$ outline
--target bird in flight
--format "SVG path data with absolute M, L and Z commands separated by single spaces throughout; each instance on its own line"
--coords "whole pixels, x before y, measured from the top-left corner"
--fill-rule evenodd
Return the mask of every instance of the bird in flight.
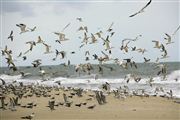
M 136 16 L 136 15 L 141 13 L 144 12 L 144 9 L 149 6 L 152 0 L 150 0 L 142 9 L 135 13 L 129 16 L 129 17 L 133 17 Z
M 13 31 L 11 29 L 11 32 L 9 36 L 8 35 L 8 39 L 12 39 L 10 40 L 13 41 Z
M 30 31 L 26 29 L 26 25 L 21 23 L 22 24 L 16 24 L 16 26 L 20 28 L 21 31 L 20 34 Z

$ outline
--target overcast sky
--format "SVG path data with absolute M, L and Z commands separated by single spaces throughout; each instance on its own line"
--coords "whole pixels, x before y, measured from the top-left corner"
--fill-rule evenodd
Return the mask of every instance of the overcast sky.
M 113 48 L 111 57 L 120 59 L 133 57 L 133 60 L 137 62 L 143 62 L 143 57 L 150 58 L 152 62 L 156 60 L 156 58 L 161 56 L 161 52 L 153 47 L 152 40 L 158 40 L 164 44 L 165 42 L 164 37 L 165 37 L 164 33 L 172 34 L 179 25 L 180 2 L 176 0 L 171 1 L 167 0 L 152 0 L 152 2 L 145 10 L 145 12 L 131 18 L 129 16 L 142 8 L 149 0 L 140 0 L 132 1 L 134 0 L 124 1 L 83 1 L 56 1 L 46 2 L 48 1 L 27 0 L 11 1 L 1 0 L 1 28 L 0 32 L 1 40 L 0 46 L 3 50 L 6 44 L 13 52 L 13 57 L 17 66 L 22 65 L 31 65 L 31 62 L 36 59 L 42 59 L 43 65 L 54 64 L 60 64 L 71 60 L 71 64 L 85 63 L 85 51 L 89 50 L 91 55 L 89 63 L 99 63 L 94 61 L 92 55 L 96 53 L 98 56 L 102 56 L 101 52 L 104 48 L 102 40 L 98 39 L 98 43 L 87 45 L 81 49 L 79 49 L 82 39 L 79 39 L 79 36 L 83 37 L 83 32 L 77 32 L 77 29 L 82 25 L 88 26 L 88 37 L 91 33 L 95 33 L 101 30 L 104 32 L 102 37 L 106 38 L 106 31 L 112 22 L 114 22 L 113 29 L 115 32 L 114 36 L 110 40 Z M 50 50 L 55 51 L 56 48 L 60 51 L 64 50 L 68 53 L 65 59 L 58 58 L 56 61 L 52 61 L 52 58 L 55 57 L 55 52 L 51 54 L 44 54 L 46 48 L 42 45 L 36 45 L 32 51 L 32 52 L 26 54 L 27 60 L 23 62 L 22 58 L 16 58 L 20 52 L 24 52 L 29 49 L 29 45 L 25 44 L 28 41 L 37 41 L 39 35 L 48 44 L 52 46 Z M 129 52 L 125 54 L 119 49 L 124 38 L 134 38 L 140 34 L 143 36 L 136 42 L 130 43 L 129 46 L 137 46 L 137 48 L 145 48 L 149 51 L 143 55 L 137 52 Z M 176 43 L 165 46 L 168 51 L 169 58 L 160 61 L 180 61 L 179 50 L 180 46 L 179 37 L 180 30 L 172 39 Z M 60 45 L 54 41 L 58 38 L 53 32 L 60 32 L 68 23 L 72 23 L 64 32 L 70 40 L 64 42 Z M 15 24 L 23 23 L 32 28 L 37 25 L 37 29 L 33 32 L 28 32 L 20 35 L 20 30 Z M 14 41 L 12 42 L 7 38 L 12 29 L 14 32 Z M 5 57 L 0 56 L 1 66 L 7 66 Z M 82 24 L 76 20 L 77 17 L 81 17 L 83 20 Z M 70 54 L 71 51 L 75 51 L 77 54 Z

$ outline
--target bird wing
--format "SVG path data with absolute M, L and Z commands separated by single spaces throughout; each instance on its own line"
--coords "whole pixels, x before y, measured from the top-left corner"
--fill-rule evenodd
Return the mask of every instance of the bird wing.
M 69 23 L 61 30 L 63 31 L 68 27 L 69 27 L 71 23 Z
M 145 8 L 150 5 L 150 4 L 152 0 L 150 0 L 142 9 L 135 13 L 129 16 L 129 17 L 133 17 L 138 14 L 144 11 Z
M 140 10 L 142 11 L 148 6 L 149 6 L 152 0 L 151 0 Z

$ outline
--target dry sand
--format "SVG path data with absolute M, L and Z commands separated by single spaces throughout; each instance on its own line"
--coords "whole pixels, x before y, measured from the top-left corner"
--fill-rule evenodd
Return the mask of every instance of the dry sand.
M 180 104 L 174 102 L 174 100 L 165 98 L 155 97 L 139 97 L 137 96 L 129 97 L 124 100 L 121 100 L 116 98 L 115 99 L 113 94 L 108 95 L 107 98 L 107 103 L 103 105 L 99 105 L 94 97 L 91 102 L 86 100 L 86 99 L 91 97 L 87 96 L 90 94 L 95 94 L 90 92 L 89 92 L 87 93 L 83 93 L 83 97 L 73 96 L 73 98 L 68 98 L 69 101 L 73 101 L 73 103 L 71 107 L 61 106 L 55 107 L 55 110 L 51 111 L 47 106 L 50 99 L 50 98 L 31 96 L 33 97 L 23 98 L 20 101 L 21 105 L 24 105 L 28 103 L 28 102 L 32 102 L 37 103 L 37 106 L 32 108 L 33 109 L 27 108 L 25 108 L 17 107 L 17 111 L 10 111 L 9 109 L 0 111 L 0 120 L 20 120 L 22 116 L 30 115 L 33 111 L 35 114 L 34 120 L 66 120 L 70 119 L 73 120 L 86 119 L 93 120 L 98 119 L 98 120 L 102 119 L 111 120 L 115 119 L 118 120 L 180 120 Z M 62 91 L 58 91 L 51 93 L 55 98 L 57 103 L 58 102 L 63 102 L 62 93 L 63 95 Z M 80 107 L 75 106 L 76 103 L 80 103 L 82 102 L 87 102 L 87 105 L 83 105 Z M 96 107 L 93 109 L 87 109 L 88 106 L 92 105 L 96 103 Z M 55 93 L 60 93 L 60 95 L 55 95 Z M 64 93 L 69 94 L 69 91 Z

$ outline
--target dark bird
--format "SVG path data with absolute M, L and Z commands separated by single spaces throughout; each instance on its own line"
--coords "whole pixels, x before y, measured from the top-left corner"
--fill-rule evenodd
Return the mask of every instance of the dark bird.
M 11 32 L 9 36 L 8 35 L 8 40 L 9 38 L 12 42 L 13 40 L 13 31 L 11 29 Z
M 80 107 L 81 107 L 81 103 L 77 104 L 74 105 Z
M 20 117 L 23 119 L 27 119 L 32 120 L 35 115 L 35 113 L 33 113 L 29 115 L 24 117 Z
M 24 61 L 28 58 L 25 56 L 21 57 L 23 58 L 23 62 Z
M 80 18 L 76 18 L 76 20 L 79 20 L 77 21 L 82 22 L 82 18 L 78 17 Z
M 150 61 L 151 60 L 144 57 L 144 63 L 146 63 Z
M 86 108 L 91 109 L 95 109 L 93 108 L 97 105 L 91 105 L 93 106 L 89 106 Z
M 129 17 L 133 17 L 136 16 L 136 15 L 141 13 L 144 12 L 144 9 L 149 6 L 152 0 L 150 0 L 142 9 L 135 13 L 129 16 Z
M 0 80 L 2 81 L 2 85 L 5 85 L 6 83 L 1 77 Z

